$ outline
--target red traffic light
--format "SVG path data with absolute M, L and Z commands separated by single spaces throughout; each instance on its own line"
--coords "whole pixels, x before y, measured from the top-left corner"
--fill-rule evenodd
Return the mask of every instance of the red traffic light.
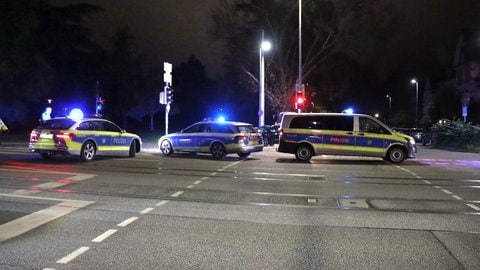
M 297 104 L 301 105 L 302 104 L 303 104 L 305 100 L 304 99 L 303 97 L 298 97 L 297 100 Z

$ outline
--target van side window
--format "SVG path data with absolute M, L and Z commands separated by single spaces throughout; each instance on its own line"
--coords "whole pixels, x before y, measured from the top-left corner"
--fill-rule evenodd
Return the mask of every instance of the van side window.
M 346 131 L 352 131 L 353 129 L 353 117 L 349 116 L 326 116 L 322 118 L 324 118 L 324 122 L 323 129 L 329 130 Z
M 380 125 L 371 119 L 364 117 L 359 117 L 359 131 L 362 132 L 372 133 L 383 134 L 387 134 L 388 132 Z

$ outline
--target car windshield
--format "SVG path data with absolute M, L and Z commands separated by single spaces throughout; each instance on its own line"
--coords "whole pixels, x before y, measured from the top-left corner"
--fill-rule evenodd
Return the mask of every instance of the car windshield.
M 60 119 L 52 119 L 48 120 L 41 124 L 38 128 L 45 129 L 68 129 L 73 125 L 75 124 L 75 121 L 71 119 L 67 118 L 64 118 Z
M 255 128 L 251 125 L 238 125 L 234 127 L 239 131 L 236 133 L 254 133 L 256 132 Z

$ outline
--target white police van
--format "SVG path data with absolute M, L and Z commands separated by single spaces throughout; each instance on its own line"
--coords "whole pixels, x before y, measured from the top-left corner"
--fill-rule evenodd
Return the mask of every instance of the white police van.
M 415 158 L 417 150 L 415 140 L 411 137 L 405 134 L 397 133 L 381 122 L 372 116 L 361 114 L 329 113 L 284 113 L 281 120 L 279 140 L 278 152 L 289 153 L 295 154 L 296 158 L 301 161 L 309 161 L 312 156 L 321 154 L 328 155 L 342 155 L 357 156 L 380 157 L 393 163 L 399 163 L 408 158 Z

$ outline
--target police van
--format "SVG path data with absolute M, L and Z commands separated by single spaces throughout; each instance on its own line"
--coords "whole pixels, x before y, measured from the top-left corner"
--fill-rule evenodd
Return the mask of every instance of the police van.
M 415 158 L 417 151 L 415 140 L 411 137 L 405 134 L 397 133 L 381 122 L 372 116 L 361 114 L 329 113 L 283 113 L 280 128 L 278 152 L 295 154 L 296 158 L 301 161 L 308 161 L 315 155 L 340 155 L 357 156 L 380 157 L 387 161 L 394 163 L 399 163 L 408 158 Z

